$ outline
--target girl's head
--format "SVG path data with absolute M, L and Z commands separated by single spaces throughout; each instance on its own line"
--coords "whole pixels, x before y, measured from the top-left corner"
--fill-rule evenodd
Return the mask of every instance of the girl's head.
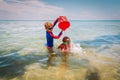
M 66 36 L 62 39 L 63 43 L 68 44 L 70 44 L 70 38 Z
M 48 31 L 52 31 L 53 27 L 52 29 L 53 24 L 50 22 L 46 22 L 44 25 L 46 30 Z

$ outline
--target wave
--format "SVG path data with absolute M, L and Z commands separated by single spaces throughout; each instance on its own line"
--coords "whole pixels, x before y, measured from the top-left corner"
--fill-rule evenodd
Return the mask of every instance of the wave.
M 97 37 L 93 40 L 79 41 L 74 41 L 77 43 L 81 43 L 81 45 L 83 45 L 95 47 L 99 47 L 103 45 L 117 44 L 120 44 L 120 34 L 116 35 L 105 35 Z

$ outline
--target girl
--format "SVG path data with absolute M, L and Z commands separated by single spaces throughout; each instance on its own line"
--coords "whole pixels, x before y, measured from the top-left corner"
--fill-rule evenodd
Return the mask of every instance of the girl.
M 69 56 L 71 46 L 70 45 L 70 38 L 66 36 L 62 39 L 63 43 L 61 43 L 58 47 L 58 48 L 61 53 L 61 58 L 63 62 L 67 62 L 68 54 Z

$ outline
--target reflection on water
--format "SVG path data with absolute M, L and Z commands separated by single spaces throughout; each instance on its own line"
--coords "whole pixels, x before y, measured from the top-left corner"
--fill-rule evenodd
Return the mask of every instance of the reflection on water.
M 63 63 L 59 65 L 58 70 L 56 74 L 56 80 L 59 80 L 67 78 L 65 76 L 67 72 L 68 66 L 66 63 Z M 68 78 L 69 78 L 69 77 L 68 76 Z
M 3 80 L 34 80 L 32 79 L 39 80 L 115 80 L 119 80 L 120 76 L 120 65 L 118 59 L 116 59 L 113 57 L 100 54 L 96 54 L 96 53 L 93 48 L 92 50 L 91 48 L 89 49 L 85 49 L 86 53 L 85 53 L 87 56 L 77 54 L 73 55 L 70 55 L 67 63 L 65 63 L 61 62 L 61 57 L 59 56 L 56 57 L 57 61 L 55 65 L 53 66 L 48 67 L 46 66 L 47 64 L 43 61 L 45 61 L 47 60 L 47 56 L 45 55 L 27 54 L 25 55 L 20 55 L 17 52 L 5 55 L 1 55 L 0 58 L 0 79 Z M 43 52 L 42 54 L 44 54 Z
M 38 60 L 43 58 L 46 56 L 31 55 L 33 54 L 29 55 L 25 55 L 23 56 L 19 55 L 16 51 L 15 53 L 13 53 L 5 55 L 2 56 L 1 54 L 0 59 L 0 77 L 3 78 L 8 79 L 6 80 L 13 78 L 17 76 L 24 75 L 24 74 L 26 70 L 25 71 L 25 66 L 31 64 L 35 62 L 38 62 Z

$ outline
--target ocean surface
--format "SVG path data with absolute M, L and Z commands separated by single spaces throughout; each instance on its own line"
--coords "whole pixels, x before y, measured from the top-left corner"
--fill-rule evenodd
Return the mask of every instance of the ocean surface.
M 37 20 L 38 21 L 27 20 L 29 21 L 23 20 L 1 20 L 0 23 L 0 80 L 120 80 L 120 20 L 71 20 L 70 22 L 71 26 L 65 31 L 63 33 L 62 37 L 59 39 L 55 39 L 54 42 L 54 50 L 56 54 L 60 54 L 57 50 L 57 46 L 62 42 L 62 38 L 65 36 L 69 36 L 71 40 L 72 50 L 71 49 L 72 54 L 69 57 L 68 62 L 67 64 L 63 64 L 62 65 L 60 56 L 57 56 L 53 66 L 47 67 L 46 68 L 47 52 L 45 45 L 46 43 L 45 33 L 44 22 L 45 24 L 46 20 L 41 21 Z M 60 30 L 57 25 L 56 25 L 53 31 L 53 33 L 57 35 L 59 34 Z

